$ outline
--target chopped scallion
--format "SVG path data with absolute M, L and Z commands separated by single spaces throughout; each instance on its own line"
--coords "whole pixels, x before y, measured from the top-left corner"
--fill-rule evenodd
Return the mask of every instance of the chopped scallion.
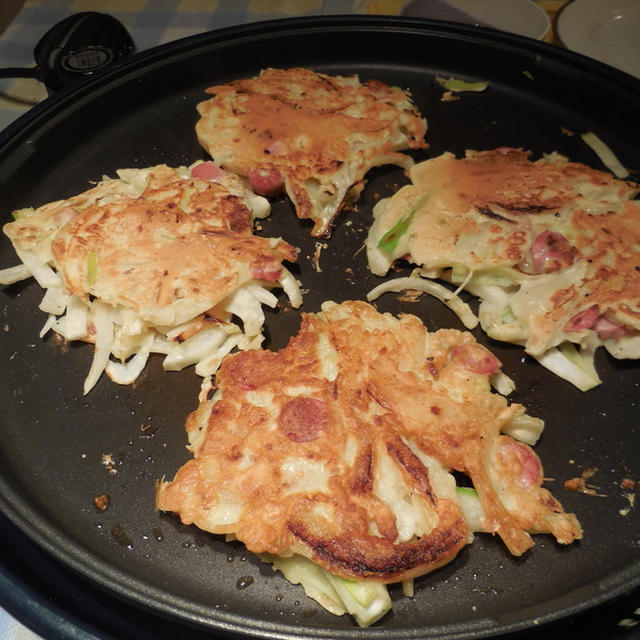
M 98 274 L 98 259 L 97 254 L 93 251 L 89 251 L 87 258 L 87 285 L 90 287 L 96 283 Z
M 395 225 L 384 234 L 378 243 L 378 247 L 388 253 L 392 253 L 397 247 L 400 237 L 406 233 L 415 214 L 429 197 L 429 194 L 423 194 L 414 204 L 405 215 L 401 217 Z
M 449 91 L 458 92 L 468 91 L 473 92 L 483 92 L 488 86 L 488 82 L 471 82 L 449 77 L 451 78 L 444 78 L 437 75 L 436 80 L 438 84 Z

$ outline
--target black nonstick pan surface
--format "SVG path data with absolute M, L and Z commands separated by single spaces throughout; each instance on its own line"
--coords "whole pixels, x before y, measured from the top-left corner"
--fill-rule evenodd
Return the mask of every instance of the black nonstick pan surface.
M 548 488 L 581 520 L 585 535 L 581 542 L 562 548 L 546 535 L 522 558 L 512 558 L 498 539 L 482 534 L 449 565 L 416 581 L 416 595 L 411 600 L 392 587 L 394 610 L 372 629 L 359 629 L 349 618 L 332 616 L 237 544 L 180 524 L 175 516 L 153 511 L 155 481 L 172 475 L 189 458 L 183 426 L 187 414 L 196 407 L 200 380 L 191 369 L 176 373 L 162 372 L 161 358 L 153 358 L 134 387 L 120 387 L 105 378 L 84 398 L 81 386 L 91 361 L 92 347 L 37 336 L 46 317 L 37 308 L 42 290 L 30 280 L 0 290 L 1 336 L 0 449 L 0 533 L 15 549 L 31 545 L 60 571 L 61 590 L 71 584 L 140 613 L 142 624 L 161 621 L 202 637 L 315 638 L 475 638 L 509 634 L 525 637 L 606 606 L 640 586 L 640 509 L 629 496 L 638 497 L 638 489 L 620 487 L 622 479 L 640 480 L 638 389 L 640 369 L 635 362 L 615 361 L 602 351 L 596 361 L 604 384 L 584 394 L 526 358 L 520 348 L 494 343 L 478 332 L 475 336 L 495 352 L 518 387 L 511 397 L 547 423 L 536 450 L 543 461 Z M 429 124 L 427 150 L 413 153 L 416 161 L 448 151 L 509 146 L 530 149 L 535 157 L 556 150 L 577 161 L 604 168 L 578 134 L 592 129 L 613 149 L 624 166 L 640 170 L 640 83 L 621 72 L 550 45 L 478 28 L 427 21 L 373 17 L 326 17 L 268 22 L 207 33 L 139 54 L 101 77 L 45 101 L 0 135 L 1 220 L 9 221 L 12 209 L 37 205 L 81 191 L 118 168 L 186 164 L 205 157 L 194 136 L 195 108 L 209 85 L 257 74 L 262 67 L 306 66 L 329 74 L 355 73 L 409 89 Z M 368 272 L 362 247 L 374 203 L 407 181 L 400 169 L 384 167 L 373 170 L 357 210 L 339 216 L 332 238 L 321 243 L 318 270 L 312 258 L 318 247 L 285 199 L 277 199 L 260 233 L 281 237 L 302 248 L 296 274 L 307 291 L 302 311 L 317 312 L 323 300 L 361 299 L 381 280 Z M 430 329 L 463 326 L 449 310 L 425 295 L 413 303 L 388 293 L 375 304 L 381 311 L 416 313 Z M 267 316 L 267 348 L 280 349 L 297 330 L 300 315 L 282 304 Z M 447 103 L 433 78 L 438 75 L 490 82 L 488 89 Z M 591 468 L 598 496 L 564 490 L 563 482 Z M 0 269 L 17 263 L 9 241 L 3 236 L 0 246 Z M 109 508 L 99 512 L 92 503 L 101 493 L 109 496 Z

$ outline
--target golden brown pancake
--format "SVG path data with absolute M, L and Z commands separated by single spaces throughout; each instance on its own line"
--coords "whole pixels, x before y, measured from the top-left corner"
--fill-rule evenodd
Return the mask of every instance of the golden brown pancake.
M 151 351 L 167 354 L 164 367 L 175 370 L 197 362 L 200 375 L 213 373 L 222 355 L 235 346 L 247 349 L 261 343 L 262 303 L 273 305 L 278 301 L 268 289 L 284 285 L 296 307 L 301 301 L 296 282 L 281 263 L 297 259 L 296 249 L 281 239 L 253 236 L 253 219 L 269 215 L 269 202 L 247 190 L 239 178 L 207 162 L 188 168 L 175 169 L 162 165 L 146 169 L 121 170 L 118 179 L 105 179 L 88 192 L 72 198 L 17 212 L 15 221 L 3 227 L 26 266 L 48 291 L 41 308 L 51 314 L 48 325 L 67 339 L 80 339 L 96 343 L 96 357 L 87 385 L 92 387 L 103 368 L 117 381 L 128 381 Z M 123 363 L 135 354 L 141 354 L 134 366 Z M 232 320 L 233 314 L 243 321 L 242 331 Z M 110 352 L 121 363 L 108 360 Z
M 298 217 L 311 219 L 314 224 L 312 236 L 328 236 L 334 219 L 345 203 L 356 200 L 364 185 L 364 175 L 373 167 L 391 163 L 407 168 L 413 160 L 399 150 L 424 148 L 426 123 L 412 103 L 408 92 L 372 80 L 362 84 L 356 76 L 330 76 L 302 68 L 278 69 L 269 68 L 254 78 L 237 80 L 227 84 L 210 87 L 207 91 L 213 97 L 197 105 L 201 117 L 195 128 L 199 141 L 221 167 L 249 178 L 256 193 L 271 195 L 284 189 L 294 204 Z
M 521 555 L 533 544 L 530 533 L 551 533 L 563 545 L 581 537 L 580 525 L 542 485 L 543 475 L 540 461 L 529 446 L 506 434 L 527 419 L 524 408 L 491 391 L 490 379 L 499 373 L 500 362 L 468 333 L 445 329 L 430 334 L 416 316 L 381 314 L 365 302 L 325 303 L 320 314 L 303 314 L 300 332 L 280 351 L 253 350 L 226 357 L 216 376 L 216 393 L 188 418 L 186 426 L 194 458 L 181 467 L 173 481 L 158 484 L 156 508 L 177 513 L 183 522 L 214 533 L 231 534 L 255 553 L 304 556 L 335 575 L 350 579 L 395 582 L 427 573 L 451 561 L 472 537 L 460 505 L 453 470 L 465 474 L 477 491 L 482 510 L 482 530 L 499 534 L 512 554 Z
M 384 276 L 395 259 L 405 258 L 420 268 L 419 276 L 448 280 L 480 297 L 479 319 L 483 329 L 493 338 L 523 345 L 529 354 L 579 386 L 590 387 L 598 382 L 590 357 L 597 346 L 603 345 L 618 358 L 640 358 L 640 204 L 634 198 L 640 187 L 552 153 L 532 163 L 527 152 L 518 149 L 502 148 L 483 152 L 470 151 L 460 160 L 449 152 L 414 166 L 410 171 L 411 183 L 377 205 L 367 243 L 369 263 L 375 274 Z M 576 369 L 557 349 L 566 350 L 572 343 L 581 346 L 582 363 Z

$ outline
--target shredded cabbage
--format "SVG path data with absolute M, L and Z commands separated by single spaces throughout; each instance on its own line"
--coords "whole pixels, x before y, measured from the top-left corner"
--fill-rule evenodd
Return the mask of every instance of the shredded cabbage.
M 373 301 L 385 293 L 390 292 L 398 292 L 408 290 L 415 290 L 425 292 L 437 298 L 452 310 L 459 318 L 467 329 L 474 329 L 478 324 L 478 319 L 468 305 L 460 299 L 456 293 L 451 291 L 442 285 L 415 275 L 393 279 L 385 282 L 377 286 L 367 294 L 367 301 Z
M 334 575 L 305 557 L 297 555 L 286 558 L 270 554 L 260 554 L 263 560 L 272 564 L 274 569 L 280 571 L 292 584 L 301 584 L 308 596 L 314 599 L 334 615 L 350 613 L 361 627 L 368 627 L 384 616 L 391 608 L 392 604 L 386 585 L 380 582 L 368 580 L 348 580 Z
M 513 380 L 502 371 L 498 371 L 491 376 L 490 381 L 493 388 L 500 394 L 505 396 L 510 394 L 514 390 L 516 385 Z
M 515 416 L 501 431 L 508 436 L 532 446 L 536 444 L 544 428 L 544 420 L 530 416 L 524 413 Z
M 112 381 L 122 385 L 132 384 L 139 376 L 143 370 L 149 357 L 153 340 L 153 335 L 149 334 L 142 344 L 137 353 L 128 361 L 124 363 L 117 363 L 110 360 L 106 366 L 106 372 Z
M 67 293 L 62 277 L 55 268 L 50 245 L 60 228 L 84 209 L 99 200 L 103 203 L 113 202 L 124 195 L 136 197 L 142 194 L 148 186 L 154 167 L 143 169 L 120 169 L 116 180 L 104 175 L 98 187 L 78 196 L 48 204 L 38 209 L 28 208 L 14 212 L 14 217 L 30 224 L 29 218 L 34 216 L 34 227 L 39 233 L 37 246 L 25 248 L 19 241 L 14 241 L 14 249 L 23 263 L 0 270 L 0 284 L 7 285 L 33 277 L 45 291 L 39 307 L 48 317 L 40 331 L 41 338 L 52 329 L 67 340 L 82 340 L 95 343 L 95 352 L 84 386 L 85 394 L 93 387 L 104 370 L 115 383 L 131 384 L 141 372 L 151 353 L 165 354 L 164 369 L 178 370 L 195 363 L 197 375 L 209 376 L 216 372 L 223 357 L 235 348 L 250 349 L 260 347 L 264 321 L 263 304 L 275 308 L 279 300 L 267 287 L 256 281 L 245 282 L 227 299 L 212 309 L 208 300 L 179 299 L 167 307 L 138 311 L 118 305 L 111 305 L 93 299 L 89 293 L 100 277 L 99 255 L 94 251 L 88 251 L 85 267 L 87 296 L 82 298 Z M 296 309 L 303 303 L 300 284 L 283 266 L 278 283 Z M 252 212 L 252 219 L 266 217 L 270 211 L 269 200 L 250 191 L 237 190 Z M 181 166 L 173 170 L 179 178 L 188 179 L 199 161 L 190 167 Z M 180 204 L 186 209 L 191 206 L 188 190 Z M 245 332 L 231 319 L 233 314 L 242 321 Z M 281 240 L 273 237 L 270 242 L 274 248 Z M 159 241 L 173 239 L 160 233 Z
M 590 344 L 578 351 L 572 342 L 563 342 L 560 346 L 549 349 L 540 357 L 536 358 L 540 364 L 576 386 L 579 390 L 586 391 L 598 385 L 601 381 L 595 369 L 593 360 L 594 356 L 594 349 Z
M 299 283 L 287 269 L 283 267 L 278 281 L 287 296 L 288 297 L 293 308 L 297 308 L 301 306 L 302 302 L 302 296 Z
M 84 393 L 85 395 L 94 387 L 108 363 L 113 339 L 113 307 L 102 302 L 98 301 L 94 301 L 91 308 L 90 321 L 94 328 L 95 334 L 95 346 L 94 355 L 90 369 L 84 384 Z
M 623 166 L 610 148 L 591 130 L 581 135 L 583 140 L 598 156 L 604 165 L 617 177 L 621 179 L 627 178 L 629 174 L 628 170 Z
M 20 264 L 18 265 L 0 270 L 0 284 L 5 285 L 9 285 L 26 279 L 32 277 L 32 274 L 24 264 Z
M 456 487 L 456 497 L 460 508 L 462 512 L 468 527 L 471 533 L 486 531 L 485 516 L 484 510 L 477 493 L 475 489 L 468 487 Z
M 175 343 L 168 353 L 163 363 L 163 368 L 168 371 L 177 371 L 196 363 L 205 358 L 220 347 L 229 335 L 223 326 L 216 326 L 199 331 L 182 343 Z
M 54 329 L 58 333 L 68 340 L 76 340 L 88 337 L 88 322 L 90 310 L 84 302 L 75 296 L 69 296 L 66 308 L 66 314 L 59 319 Z

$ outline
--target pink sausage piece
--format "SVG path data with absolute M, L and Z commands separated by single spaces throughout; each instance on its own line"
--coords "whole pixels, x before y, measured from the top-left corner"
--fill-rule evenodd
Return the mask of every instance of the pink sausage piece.
M 612 338 L 617 339 L 629 334 L 630 332 L 622 326 L 618 324 L 608 320 L 601 315 L 597 320 L 593 327 L 600 339 L 604 340 Z
M 325 402 L 318 399 L 306 397 L 297 397 L 285 404 L 280 413 L 278 420 L 279 429 L 293 442 L 309 442 L 318 438 L 327 427 L 329 422 L 329 410 Z
M 600 317 L 598 305 L 592 305 L 592 306 L 580 312 L 574 316 L 565 324 L 564 329 L 565 332 L 572 332 L 579 331 L 583 329 L 593 329 Z
M 254 390 L 267 382 L 271 379 L 268 362 L 262 362 L 261 357 L 255 357 L 253 353 L 247 356 L 244 352 L 241 357 L 237 357 L 230 362 L 229 369 L 231 377 L 238 387 L 244 391 L 249 391 Z M 257 354 L 261 352 L 254 352 Z
M 281 174 L 276 168 L 262 168 L 258 167 L 249 172 L 248 177 L 253 190 L 258 194 L 265 196 L 272 196 L 281 192 L 284 187 L 284 182 Z
M 466 369 L 475 373 L 490 375 L 497 372 L 501 366 L 500 360 L 480 345 L 476 344 L 462 344 L 455 347 L 452 351 L 451 355 L 453 360 L 460 362 Z
M 207 161 L 195 166 L 191 171 L 191 175 L 192 177 L 204 180 L 215 180 L 228 174 L 212 161 Z
M 253 260 L 250 267 L 253 278 L 264 280 L 270 282 L 277 282 L 282 273 L 282 267 L 280 263 L 274 259 L 268 256 L 260 256 Z
M 519 472 L 516 480 L 519 485 L 526 489 L 536 487 L 540 485 L 542 480 L 542 469 L 538 458 L 531 448 L 524 444 L 513 440 L 509 440 L 502 444 L 500 451 L 501 456 L 505 462 L 513 461 L 519 466 Z
M 534 240 L 532 244 L 531 250 L 534 268 L 537 273 L 549 273 L 572 265 L 577 251 L 572 247 L 564 236 L 557 232 L 546 230 L 539 234 Z

